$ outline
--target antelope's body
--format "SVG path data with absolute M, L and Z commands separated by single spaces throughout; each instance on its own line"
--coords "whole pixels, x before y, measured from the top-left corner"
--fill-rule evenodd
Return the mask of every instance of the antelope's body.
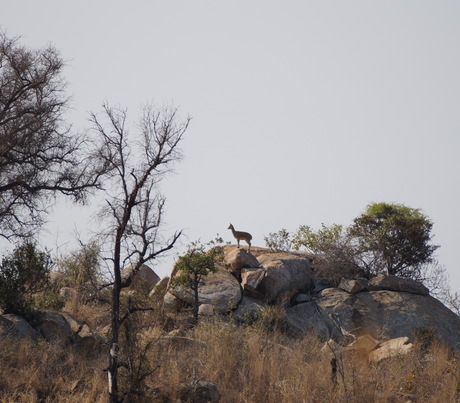
M 238 231 L 235 230 L 232 224 L 230 224 L 228 228 L 229 229 L 231 230 L 233 235 L 237 241 L 238 249 L 240 246 L 240 240 L 244 240 L 249 246 L 248 251 L 250 251 L 252 236 L 252 235 L 246 232 Z

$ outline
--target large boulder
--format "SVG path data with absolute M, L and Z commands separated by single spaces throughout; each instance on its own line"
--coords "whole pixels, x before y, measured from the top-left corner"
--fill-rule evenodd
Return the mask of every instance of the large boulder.
M 361 292 L 352 294 L 337 288 L 330 288 L 322 291 L 321 296 L 315 301 L 305 303 L 287 309 L 287 318 L 292 330 L 299 335 L 313 331 L 323 338 L 327 335 L 338 340 L 350 334 L 357 336 L 368 334 L 377 339 L 384 340 L 402 337 L 408 337 L 412 341 L 419 329 L 436 329 L 437 336 L 442 343 L 455 348 L 460 348 L 460 318 L 438 301 L 430 296 L 410 293 L 385 290 Z
M 242 296 L 240 284 L 239 283 L 232 274 L 222 267 L 219 267 L 217 271 L 208 275 L 205 279 L 205 284 L 199 287 L 199 303 L 213 305 L 216 312 L 223 313 L 227 312 L 236 307 L 240 301 Z M 165 303 L 167 298 L 169 303 L 171 298 L 168 295 L 169 293 L 178 299 L 185 302 L 190 305 L 194 305 L 194 297 L 192 291 L 183 287 L 171 287 L 165 297 Z
M 368 359 L 371 362 L 378 362 L 384 359 L 393 357 L 399 355 L 404 355 L 409 353 L 413 349 L 413 344 L 409 343 L 409 337 L 400 337 L 398 338 L 389 340 L 379 345 L 378 348 L 370 352 Z
M 36 340 L 42 336 L 23 318 L 19 316 L 12 314 L 5 314 L 0 316 L 0 337 L 10 336 L 11 337 L 22 339 Z
M 331 339 L 333 340 L 342 341 L 343 335 L 339 328 L 335 326 L 334 322 L 323 309 L 319 308 L 315 301 L 303 303 L 286 309 L 286 319 L 289 325 L 289 333 L 294 336 L 307 335 L 314 335 L 324 342 L 325 342 Z
M 180 299 L 171 293 L 171 292 L 167 291 L 163 299 L 163 306 L 166 312 L 179 312 L 184 306 L 185 302 Z
M 255 246 L 251 246 L 251 248 L 250 253 L 257 258 L 262 255 L 266 254 L 270 252 L 270 249 Z M 226 245 L 223 247 L 224 251 L 224 256 L 226 256 L 232 252 L 232 251 L 241 249 L 243 248 L 238 248 L 237 245 Z
M 429 290 L 423 284 L 412 279 L 398 277 L 393 275 L 380 275 L 373 278 L 369 281 L 369 290 L 388 290 L 401 292 L 405 292 L 423 295 L 429 295 Z
M 57 313 L 51 312 L 41 312 L 39 321 L 40 323 L 37 328 L 37 329 L 47 340 L 51 341 L 55 341 L 57 340 L 65 342 L 69 342 L 72 335 L 71 327 L 63 315 Z
M 99 351 L 101 346 L 108 343 L 106 339 L 99 335 L 91 331 L 87 324 L 81 322 L 75 318 L 68 312 L 61 312 L 62 315 L 70 325 L 72 334 L 71 335 L 71 341 L 75 348 L 80 352 L 86 354 L 93 354 Z
M 241 248 L 239 249 L 232 249 L 229 253 L 225 255 L 224 262 L 229 271 L 233 273 L 240 279 L 242 268 L 259 268 L 259 262 L 255 256 L 249 252 Z
M 287 295 L 292 295 L 301 290 L 310 290 L 312 283 L 312 273 L 309 258 L 293 254 L 285 253 L 271 253 L 260 256 L 258 259 L 262 267 L 265 271 L 265 275 L 255 290 L 267 300 L 272 302 L 281 299 Z
M 234 318 L 238 321 L 243 322 L 250 321 L 257 318 L 260 312 L 265 306 L 262 302 L 256 299 L 247 296 L 243 296 L 238 306 L 234 312 Z
M 198 312 L 199 316 L 213 316 L 217 313 L 216 312 L 213 305 L 209 304 L 201 304 L 199 307 Z
M 338 287 L 339 288 L 349 293 L 356 293 L 364 290 L 368 288 L 368 281 L 365 279 L 342 279 Z
M 171 277 L 167 276 L 161 279 L 152 289 L 149 294 L 149 297 L 152 298 L 160 295 L 164 296 L 167 290 L 170 278 Z
M 251 295 L 252 294 L 257 293 L 257 288 L 265 276 L 266 274 L 266 270 L 258 268 L 241 268 L 241 285 L 244 292 Z
M 150 288 L 150 289 L 154 286 L 160 281 L 160 277 L 147 265 L 143 264 L 136 273 L 133 273 L 136 266 L 131 265 L 123 269 L 121 274 L 122 276 L 122 281 L 126 281 L 127 279 L 131 278 L 131 282 L 130 287 L 135 289 L 139 287 L 146 286 Z

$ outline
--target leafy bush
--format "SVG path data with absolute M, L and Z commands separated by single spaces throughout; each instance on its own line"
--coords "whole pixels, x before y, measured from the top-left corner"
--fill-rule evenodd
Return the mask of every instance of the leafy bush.
M 265 244 L 269 248 L 274 252 L 290 251 L 292 247 L 292 243 L 290 233 L 284 228 L 275 233 L 271 233 L 266 237 L 264 237 Z
M 16 248 L 11 255 L 4 257 L 0 265 L 0 308 L 6 313 L 11 313 L 26 316 L 30 314 L 32 309 L 32 295 L 44 290 L 48 283 L 48 276 L 50 271 L 51 261 L 49 255 L 45 252 L 39 251 L 34 243 L 28 241 Z
M 100 246 L 96 241 L 92 241 L 86 245 L 84 243 L 80 249 L 72 252 L 66 257 L 59 262 L 60 267 L 66 278 L 69 286 L 75 286 L 80 287 L 86 284 L 94 284 L 98 282 L 100 275 Z
M 297 249 L 304 247 L 316 255 L 314 263 L 315 268 L 326 278 L 352 276 L 360 276 L 369 277 L 380 274 L 387 274 L 421 280 L 425 265 L 433 262 L 433 255 L 438 246 L 431 244 L 431 236 L 432 222 L 418 209 L 410 208 L 400 204 L 376 203 L 369 205 L 359 217 L 355 218 L 352 225 L 346 228 L 340 225 L 327 226 L 323 224 L 320 230 L 314 231 L 308 226 L 300 226 L 293 239 L 293 245 Z
M 34 305 L 37 309 L 60 311 L 65 305 L 65 301 L 57 292 L 51 291 L 47 291 L 36 297 L 34 301 Z
M 305 225 L 300 226 L 293 238 L 294 249 L 298 250 L 303 246 L 309 251 L 314 254 L 313 267 L 317 274 L 317 277 L 321 277 L 336 283 L 343 277 L 348 278 L 352 278 L 358 276 L 365 276 L 366 272 L 361 267 L 359 263 L 359 256 L 356 251 L 353 243 L 346 228 L 341 225 L 334 224 L 329 226 L 323 224 L 319 230 L 315 231 L 310 227 Z

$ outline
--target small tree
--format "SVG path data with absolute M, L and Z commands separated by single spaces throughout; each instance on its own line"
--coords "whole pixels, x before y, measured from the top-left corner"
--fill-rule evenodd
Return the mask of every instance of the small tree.
M 174 272 L 178 274 L 172 278 L 171 284 L 173 288 L 180 286 L 184 287 L 192 292 L 194 300 L 193 307 L 193 316 L 196 323 L 198 320 L 199 296 L 199 288 L 205 284 L 205 279 L 209 274 L 217 271 L 216 261 L 222 257 L 223 251 L 222 247 L 218 246 L 212 248 L 206 252 L 206 246 L 198 242 L 195 242 L 188 246 L 188 251 L 182 256 L 178 260 L 174 268 Z
M 107 219 L 106 235 L 110 245 L 110 254 L 106 259 L 110 264 L 114 279 L 112 285 L 111 331 L 108 373 L 110 401 L 117 402 L 121 400 L 118 384 L 118 371 L 120 367 L 127 367 L 126 362 L 120 361 L 119 331 L 122 325 L 132 313 L 147 309 L 129 304 L 123 307 L 120 298 L 122 288 L 128 287 L 133 277 L 144 263 L 155 259 L 173 247 L 181 234 L 177 232 L 167 241 L 162 240 L 160 233 L 164 209 L 165 199 L 159 191 L 158 184 L 164 176 L 181 157 L 179 146 L 190 120 L 189 118 L 182 122 L 177 122 L 177 109 L 158 110 L 150 106 L 146 107 L 139 123 L 137 136 L 131 134 L 126 126 L 127 114 L 125 110 L 112 108 L 104 104 L 102 117 L 93 113 L 91 117 L 94 129 L 100 140 L 96 164 L 107 167 L 109 174 L 105 180 L 106 205 L 102 215 Z M 122 281 L 121 270 L 131 265 L 133 269 L 130 276 Z
M 433 224 L 419 209 L 410 208 L 400 204 L 376 203 L 369 205 L 363 214 L 356 218 L 348 231 L 355 241 L 357 250 L 364 265 L 376 273 L 385 272 L 391 275 L 395 275 L 417 279 L 420 275 L 421 266 L 432 261 L 433 254 L 439 246 L 433 245 L 431 241 L 431 232 Z
M 28 241 L 16 248 L 11 255 L 4 257 L 0 265 L 0 308 L 6 313 L 10 313 L 26 316 L 31 314 L 32 298 L 33 294 L 43 291 L 47 287 L 51 263 L 49 255 L 45 252 L 39 251 L 33 242 Z
M 68 106 L 68 99 L 65 95 L 65 82 L 62 77 L 63 62 L 58 52 L 52 47 L 38 50 L 29 49 L 20 45 L 17 38 L 11 39 L 0 31 L 0 236 L 7 238 L 18 236 L 28 236 L 43 223 L 43 215 L 49 209 L 51 197 L 59 193 L 73 198 L 77 201 L 84 201 L 88 190 L 99 186 L 99 176 L 105 169 L 104 165 L 98 166 L 95 159 L 90 159 L 90 151 L 86 137 L 71 132 L 70 127 L 64 123 L 63 116 Z

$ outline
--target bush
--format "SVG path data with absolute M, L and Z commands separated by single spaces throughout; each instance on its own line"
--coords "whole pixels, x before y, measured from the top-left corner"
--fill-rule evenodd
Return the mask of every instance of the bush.
M 80 287 L 89 284 L 93 284 L 97 283 L 100 277 L 100 247 L 97 242 L 92 241 L 86 245 L 83 244 L 80 249 L 72 252 L 66 257 L 59 262 L 60 267 L 66 278 L 69 286 L 75 286 Z
M 43 293 L 35 298 L 34 305 L 37 309 L 50 310 L 58 311 L 62 309 L 65 305 L 65 300 L 56 292 L 47 290 L 49 291 Z
M 48 276 L 50 271 L 51 261 L 49 255 L 45 252 L 39 251 L 33 242 L 27 241 L 13 251 L 11 255 L 4 257 L 0 265 L 0 308 L 6 313 L 11 313 L 26 316 L 30 314 L 32 309 L 32 298 L 33 294 L 43 291 L 48 283 Z
M 264 239 L 266 245 L 271 251 L 276 252 L 290 251 L 292 247 L 292 243 L 291 239 L 290 234 L 287 230 L 283 228 L 276 233 L 271 233 L 266 237 Z
M 315 254 L 314 267 L 325 277 L 337 280 L 341 277 L 362 276 L 367 278 L 381 274 L 387 274 L 420 280 L 425 266 L 433 262 L 433 255 L 438 246 L 431 244 L 431 236 L 432 222 L 418 209 L 410 208 L 400 204 L 376 203 L 369 205 L 359 217 L 355 218 L 352 225 L 346 228 L 340 225 L 327 226 L 323 224 L 321 229 L 314 231 L 308 226 L 300 226 L 293 239 L 293 244 L 296 249 L 303 247 Z

